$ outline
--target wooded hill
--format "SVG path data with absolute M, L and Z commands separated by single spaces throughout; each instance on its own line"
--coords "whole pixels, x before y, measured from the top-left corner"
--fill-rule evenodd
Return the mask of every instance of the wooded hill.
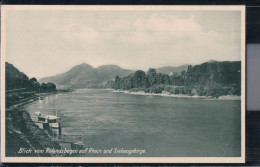
M 47 83 L 43 83 L 41 84 L 36 80 L 38 79 L 34 78 L 29 79 L 29 77 L 22 72 L 21 72 L 15 67 L 11 64 L 7 62 L 5 64 L 5 70 L 6 68 L 5 74 L 6 72 L 6 91 L 9 92 L 13 90 L 21 90 L 21 89 L 33 91 L 42 92 L 49 92 L 56 91 L 56 85 L 50 82 L 46 84 Z
M 222 95 L 241 95 L 241 62 L 239 61 L 227 62 L 229 61 L 219 62 L 215 61 L 211 61 L 202 64 L 193 66 L 189 65 L 187 71 L 184 70 L 179 73 L 176 72 L 171 75 L 159 73 L 156 72 L 156 69 L 151 69 L 146 73 L 143 71 L 139 70 L 132 74 L 125 77 L 120 78 L 119 76 L 116 76 L 115 81 L 111 84 L 113 89 L 118 89 L 134 91 L 143 91 L 153 93 L 161 93 L 165 90 L 171 94 L 177 94 L 200 95 L 211 96 L 218 97 Z
M 5 96 L 6 100 L 6 107 L 9 107 L 15 104 L 17 104 L 25 102 L 31 99 L 39 98 L 39 93 L 49 93 L 56 92 L 56 85 L 52 83 L 44 83 L 40 84 L 37 80 L 38 79 L 34 78 L 29 79 L 29 77 L 22 72 L 21 72 L 11 64 L 6 62 L 5 64 L 6 80 L 6 92 Z

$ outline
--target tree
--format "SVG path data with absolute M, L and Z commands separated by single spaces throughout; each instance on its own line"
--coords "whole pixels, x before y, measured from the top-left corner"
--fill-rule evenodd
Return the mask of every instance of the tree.
M 56 91 L 56 85 L 54 83 L 50 82 L 49 81 L 46 85 L 46 83 L 42 83 L 40 86 L 41 93 L 42 92 L 52 92 Z
M 34 77 L 30 79 L 29 82 L 31 84 L 27 85 L 30 87 L 28 88 L 35 91 L 39 91 L 40 87 L 40 83 L 38 82 L 36 78 L 35 79 Z
M 38 80 L 34 77 L 30 79 L 31 84 L 32 83 L 36 83 L 37 81 Z
M 154 86 L 156 84 L 157 78 L 156 69 L 150 68 L 148 71 L 147 75 L 148 79 L 149 82 L 151 86 Z
M 166 73 L 164 76 L 164 82 L 165 80 L 164 84 L 166 85 L 170 85 L 170 78 Z
M 134 76 L 130 75 L 124 78 L 125 88 L 124 89 L 128 90 L 134 88 L 134 84 L 133 77 Z
M 42 83 L 40 86 L 41 93 L 42 92 L 46 92 L 47 90 L 47 84 L 46 83 Z
M 52 92 L 56 91 L 56 85 L 54 83 L 50 82 L 49 82 L 45 85 L 47 86 L 47 90 L 48 92 Z
M 158 73 L 157 76 L 157 84 L 164 84 L 165 83 L 164 78 L 164 74 Z
M 116 89 L 120 89 L 120 82 L 121 78 L 117 75 L 115 79 L 114 88 L 114 89 L 118 90 Z
M 134 86 L 135 88 L 144 87 L 145 85 L 146 76 L 144 71 L 140 70 L 139 70 L 135 72 L 133 78 Z

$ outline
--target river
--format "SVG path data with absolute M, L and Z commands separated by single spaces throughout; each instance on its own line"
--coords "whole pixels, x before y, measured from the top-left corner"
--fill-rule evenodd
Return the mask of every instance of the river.
M 26 105 L 25 108 L 31 115 L 34 120 L 35 117 L 34 112 L 41 111 L 42 115 L 55 114 L 56 108 L 62 120 L 62 134 L 67 135 L 83 135 L 83 141 L 86 147 L 104 150 L 114 148 L 129 150 L 136 149 L 145 150 L 145 154 L 88 154 L 84 156 L 117 156 L 172 157 L 233 157 L 241 155 L 241 100 L 211 100 L 200 98 L 185 98 L 137 95 L 115 92 L 111 90 L 95 89 L 79 89 L 74 92 L 54 95 L 46 97 L 44 100 L 36 101 Z

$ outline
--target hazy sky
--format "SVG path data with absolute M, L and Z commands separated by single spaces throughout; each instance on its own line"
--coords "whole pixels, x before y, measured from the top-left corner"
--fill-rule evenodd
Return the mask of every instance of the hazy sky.
M 148 70 L 149 67 L 176 66 L 184 64 L 198 64 L 210 60 L 240 60 L 241 54 L 241 13 L 237 11 L 169 11 L 165 10 L 149 11 L 101 11 L 69 10 L 63 11 L 59 10 L 53 11 L 49 10 L 39 11 L 35 10 L 27 11 L 7 11 L 6 16 L 6 60 L 15 66 L 30 77 L 43 78 L 41 77 L 51 76 L 68 71 L 71 67 L 84 62 L 95 67 L 106 64 L 116 64 L 123 68 Z

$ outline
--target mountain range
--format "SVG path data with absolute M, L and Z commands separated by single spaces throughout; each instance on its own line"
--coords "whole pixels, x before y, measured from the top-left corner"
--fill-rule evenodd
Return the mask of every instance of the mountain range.
M 95 68 L 85 63 L 76 66 L 64 73 L 55 76 L 43 78 L 38 81 L 41 82 L 52 82 L 54 83 L 58 86 L 62 86 L 77 88 L 91 87 L 96 85 L 101 84 L 114 79 L 118 74 L 119 77 L 123 77 L 126 76 L 135 72 L 135 71 L 127 69 L 124 69 L 116 65 L 104 65 L 97 68 Z M 183 70 L 187 70 L 188 65 L 181 65 L 183 66 L 174 67 L 168 66 L 160 68 L 157 69 L 158 72 L 168 74 L 168 75 L 175 72 L 179 72 Z
M 38 80 L 41 82 L 52 82 L 56 84 L 57 85 L 65 85 L 69 87 L 78 88 L 90 87 L 110 80 L 114 79 L 116 75 L 121 76 L 125 76 L 130 74 L 134 72 L 134 71 L 126 69 L 123 69 L 118 66 L 114 65 L 104 65 L 97 68 L 95 68 L 85 63 L 76 66 L 71 69 L 65 73 L 50 77 L 45 78 Z

